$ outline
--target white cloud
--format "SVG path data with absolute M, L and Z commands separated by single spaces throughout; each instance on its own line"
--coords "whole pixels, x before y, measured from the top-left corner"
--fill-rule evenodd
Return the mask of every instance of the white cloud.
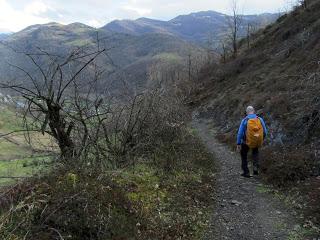
M 50 21 L 50 19 L 43 17 L 37 16 L 37 14 L 45 12 L 43 6 L 41 7 L 33 2 L 29 5 L 28 5 L 22 10 L 17 10 L 12 7 L 8 2 L 7 0 L 0 0 L 0 28 L 4 28 L 9 29 L 12 31 L 18 31 L 28 26 L 36 23 L 41 24 L 46 23 Z
M 95 19 L 92 19 L 88 21 L 88 25 L 96 28 L 101 27 L 106 23 L 103 23 Z
M 24 12 L 27 14 L 34 15 L 38 15 L 42 13 L 44 13 L 49 10 L 49 9 L 48 5 L 47 5 L 41 1 L 33 1 L 33 2 L 25 7 Z
M 152 9 L 142 8 L 137 7 L 128 5 L 127 5 L 123 7 L 123 9 L 128 11 L 132 11 L 136 13 L 140 16 L 144 16 L 149 15 L 152 13 Z

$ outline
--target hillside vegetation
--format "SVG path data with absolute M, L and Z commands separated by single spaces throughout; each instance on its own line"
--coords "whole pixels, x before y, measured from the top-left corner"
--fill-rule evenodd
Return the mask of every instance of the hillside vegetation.
M 241 49 L 241 54 L 235 59 L 231 59 L 225 64 L 211 65 L 205 68 L 199 81 L 202 85 L 194 95 L 193 102 L 201 105 L 201 115 L 206 118 L 213 119 L 215 123 L 221 130 L 221 140 L 234 145 L 236 132 L 246 106 L 253 105 L 265 119 L 270 131 L 267 146 L 263 154 L 262 170 L 267 181 L 277 186 L 290 186 L 303 180 L 310 179 L 298 185 L 298 192 L 303 190 L 301 204 L 305 206 L 307 212 L 315 211 L 310 218 L 319 224 L 319 211 L 315 204 L 319 201 L 318 187 L 320 183 L 312 176 L 318 176 L 320 172 L 319 146 L 320 122 L 320 103 L 319 98 L 320 82 L 320 24 L 319 20 L 320 12 L 320 0 L 308 1 L 307 8 L 297 7 L 294 11 L 279 18 L 277 22 L 254 34 L 255 40 L 250 49 L 243 45 Z

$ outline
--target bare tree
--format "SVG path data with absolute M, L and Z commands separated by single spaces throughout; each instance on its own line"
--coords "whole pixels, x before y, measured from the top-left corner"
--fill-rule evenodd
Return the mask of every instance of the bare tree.
M 257 27 L 255 23 L 249 22 L 247 25 L 246 34 L 247 48 L 249 49 L 251 44 L 251 40 L 252 34 L 256 32 L 257 31 Z
M 192 77 L 192 56 L 190 52 L 188 55 L 188 80 L 191 81 Z
M 212 32 L 208 36 L 207 43 L 206 41 L 206 45 L 207 61 L 206 59 L 207 64 L 211 64 L 215 62 L 217 59 L 217 53 L 215 49 L 215 44 L 216 46 L 215 40 Z
M 225 36 L 225 38 L 221 40 L 220 41 L 218 47 L 217 46 L 216 51 L 218 54 L 220 62 L 221 63 L 225 64 L 226 63 L 229 56 L 232 53 L 231 46 L 229 39 L 229 36 Z
M 238 46 L 239 32 L 241 27 L 242 21 L 242 17 L 239 13 L 239 9 L 238 2 L 237 0 L 232 0 L 231 4 L 232 14 L 231 16 L 228 16 L 229 24 L 229 34 L 228 36 L 230 40 L 232 47 L 232 49 L 233 57 L 236 58 L 238 54 Z
M 34 67 L 33 71 L 25 69 L 11 64 L 11 66 L 24 73 L 25 79 L 21 84 L 11 83 L 1 84 L 1 87 L 12 91 L 25 101 L 24 121 L 25 129 L 27 133 L 34 131 L 48 134 L 56 140 L 61 152 L 62 157 L 66 159 L 76 157 L 80 155 L 88 139 L 88 131 L 87 120 L 92 118 L 88 105 L 95 103 L 90 98 L 90 94 L 102 72 L 96 64 L 96 59 L 107 50 L 99 47 L 98 49 L 87 51 L 81 48 L 73 50 L 70 54 L 64 57 L 54 55 L 40 49 L 35 53 L 23 53 L 30 61 Z M 74 135 L 80 132 L 81 128 L 80 138 L 74 138 Z M 75 139 L 82 144 L 76 145 Z

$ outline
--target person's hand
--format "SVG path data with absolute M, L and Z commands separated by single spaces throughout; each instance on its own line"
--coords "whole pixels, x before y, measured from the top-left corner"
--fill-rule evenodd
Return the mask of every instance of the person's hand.
M 241 145 L 237 145 L 237 151 L 240 152 L 241 150 Z

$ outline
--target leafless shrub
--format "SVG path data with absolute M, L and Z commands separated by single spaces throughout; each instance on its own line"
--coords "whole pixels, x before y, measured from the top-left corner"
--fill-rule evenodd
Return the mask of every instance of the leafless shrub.
M 149 87 L 153 88 L 153 89 L 157 88 L 164 92 L 170 98 L 174 97 L 179 100 L 178 102 L 186 104 L 190 104 L 190 96 L 194 95 L 197 90 L 203 88 L 204 84 L 201 80 L 204 67 L 210 67 L 211 69 L 215 68 L 219 60 L 219 52 L 215 50 L 211 50 L 205 55 L 194 53 L 190 53 L 186 59 L 181 59 L 178 61 L 166 60 L 168 61 L 156 61 L 149 67 L 148 72 Z
M 95 130 L 89 137 L 90 143 L 87 147 L 85 161 L 94 161 L 100 164 L 106 164 L 110 167 L 115 168 L 135 163 L 135 158 L 150 154 L 154 149 L 167 142 L 171 143 L 179 134 L 179 131 L 184 124 L 185 115 L 177 98 L 166 95 L 166 93 L 158 89 L 147 91 L 129 98 L 129 99 L 116 102 L 112 105 L 109 112 L 105 115 L 97 114 L 98 116 L 95 123 L 92 123 Z M 89 155 L 94 152 L 94 157 Z
M 152 87 L 140 93 L 126 95 L 121 98 L 115 98 L 108 92 L 102 89 L 101 77 L 106 71 L 97 64 L 99 56 L 106 53 L 108 49 L 98 46 L 97 49 L 77 49 L 64 58 L 55 56 L 40 49 L 38 53 L 31 54 L 25 53 L 23 54 L 30 59 L 37 71 L 32 73 L 18 66 L 13 66 L 25 74 L 26 78 L 22 84 L 10 83 L 2 84 L 2 87 L 15 93 L 24 104 L 24 127 L 21 131 L 26 132 L 27 137 L 31 138 L 29 133 L 33 131 L 51 135 L 56 141 L 61 151 L 62 159 L 75 166 L 84 166 L 93 165 L 98 168 L 104 167 L 115 168 L 134 163 L 136 152 L 146 153 L 163 142 L 171 142 L 178 132 L 184 118 L 178 99 L 168 87 L 164 88 L 157 86 Z
M 268 148 L 263 151 L 263 160 L 261 166 L 262 173 L 265 180 L 279 187 L 285 187 L 294 184 L 299 181 L 304 180 L 312 175 L 312 168 L 314 163 L 313 159 L 311 155 L 293 148 L 277 148 L 279 149 L 272 148 Z
M 229 33 L 228 37 L 231 43 L 232 49 L 233 57 L 236 58 L 238 54 L 238 46 L 239 32 L 243 22 L 242 17 L 239 13 L 239 9 L 238 2 L 237 0 L 232 0 L 231 3 L 232 12 L 232 16 L 230 17 L 228 17 L 229 23 Z
M 97 82 L 100 76 L 104 72 L 96 65 L 96 59 L 107 50 L 105 48 L 101 49 L 95 50 L 77 49 L 73 51 L 66 57 L 59 57 L 39 49 L 38 53 L 23 53 L 31 62 L 35 68 L 34 72 L 29 71 L 18 66 L 11 65 L 25 74 L 26 79 L 21 83 L 11 83 L 1 84 L 2 88 L 10 90 L 16 94 L 21 100 L 25 106 L 24 113 L 24 131 L 28 133 L 34 131 L 49 134 L 56 140 L 64 159 L 80 156 L 88 139 L 88 128 L 87 121 L 95 117 L 91 112 L 91 108 L 95 101 L 92 97 L 94 91 L 97 86 Z M 81 138 L 81 145 L 76 145 L 75 135 Z

